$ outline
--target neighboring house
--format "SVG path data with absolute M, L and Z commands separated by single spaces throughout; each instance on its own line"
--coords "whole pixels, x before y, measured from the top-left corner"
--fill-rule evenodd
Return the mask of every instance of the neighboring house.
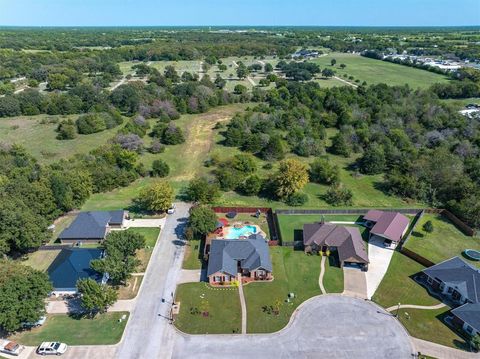
M 405 234 L 408 228 L 410 220 L 405 216 L 397 212 L 382 211 L 376 210 L 369 210 L 363 218 L 367 223 L 370 228 L 370 238 L 381 237 L 382 240 L 391 243 L 398 244 Z
M 76 284 L 79 279 L 91 278 L 99 282 L 105 283 L 108 279 L 107 275 L 102 275 L 90 268 L 90 262 L 95 259 L 99 259 L 103 257 L 103 250 L 90 248 L 66 248 L 61 250 L 58 255 L 49 267 L 47 271 L 49 277 L 54 287 L 54 294 L 69 294 L 77 292 Z
M 366 268 L 369 262 L 365 244 L 358 228 L 345 226 L 340 226 L 330 223 L 313 223 L 303 225 L 303 240 L 304 248 L 306 253 L 313 252 L 337 251 L 341 267 L 345 265 L 359 265 Z
M 63 243 L 78 243 L 83 242 L 92 243 L 97 243 L 103 241 L 110 230 L 113 228 L 119 229 L 124 227 L 124 222 L 127 216 L 127 211 L 121 210 L 114 211 L 100 211 L 80 212 L 70 226 L 61 232 L 58 238 Z
M 454 326 L 462 329 L 470 335 L 474 335 L 480 332 L 480 274 L 479 269 L 464 261 L 458 257 L 454 257 L 450 259 L 430 267 L 423 270 L 427 283 L 434 292 L 440 293 L 454 303 L 459 306 L 451 311 L 453 317 L 451 321 Z
M 210 251 L 208 255 L 208 265 L 207 274 L 210 284 L 229 284 L 237 279 L 237 275 L 241 274 L 242 278 L 249 280 L 268 280 L 272 279 L 272 264 L 270 258 L 268 245 L 264 237 L 257 235 L 250 235 L 248 239 L 224 240 L 215 239 L 211 241 Z

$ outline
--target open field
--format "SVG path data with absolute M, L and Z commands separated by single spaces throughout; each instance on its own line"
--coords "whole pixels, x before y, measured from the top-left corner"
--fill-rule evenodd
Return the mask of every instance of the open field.
M 27 265 L 37 270 L 42 271 L 46 271 L 51 264 L 60 252 L 60 250 L 50 250 L 40 251 L 36 251 L 28 254 L 28 259 L 19 262 L 23 264 Z
M 436 343 L 458 349 L 466 350 L 468 346 L 464 339 L 460 336 L 450 327 L 443 320 L 448 313 L 448 309 L 444 308 L 433 310 L 409 309 L 400 309 L 399 320 L 405 327 L 411 336 Z M 396 314 L 395 310 L 392 314 Z
M 188 283 L 177 286 L 175 302 L 180 302 L 180 312 L 175 321 L 175 326 L 182 331 L 191 334 L 226 334 L 239 333 L 241 330 L 241 309 L 238 291 L 236 288 L 224 289 L 214 289 L 205 283 Z M 208 311 L 208 316 L 201 314 Z
M 52 121 L 59 121 L 65 119 L 76 119 L 78 115 L 59 116 L 39 115 L 37 116 L 23 116 L 4 118 L 0 121 L 0 142 L 8 144 L 15 144 L 22 145 L 31 154 L 41 162 L 48 163 L 62 159 L 68 158 L 78 153 L 87 153 L 96 148 L 106 143 L 118 130 L 118 128 L 114 128 L 97 133 L 86 135 L 78 135 L 75 139 L 69 140 L 60 140 L 56 139 L 56 134 L 57 123 L 49 123 L 41 124 L 42 120 L 52 119 Z
M 387 272 L 374 295 L 371 299 L 385 308 L 396 305 L 399 303 L 403 304 L 424 305 L 435 305 L 440 303 L 437 299 L 429 295 L 426 289 L 412 279 L 414 274 L 418 273 L 424 269 L 423 266 L 395 250 Z
M 334 69 L 337 76 L 341 77 L 345 74 L 353 77 L 361 82 L 365 81 L 369 84 L 384 83 L 391 85 L 402 85 L 407 84 L 413 88 L 425 88 L 437 82 L 448 82 L 447 77 L 424 70 L 364 57 L 356 54 L 340 53 L 331 53 L 326 56 L 320 57 L 312 61 L 320 65 L 322 69 L 326 67 Z M 337 63 L 333 68 L 330 63 L 332 59 L 336 59 Z M 342 70 L 339 66 L 342 62 L 347 67 Z
M 415 230 L 404 247 L 413 251 L 435 263 L 438 263 L 455 256 L 459 256 L 468 262 L 480 267 L 479 261 L 472 261 L 462 255 L 465 249 L 473 249 L 480 250 L 480 239 L 477 237 L 470 237 L 465 235 L 448 220 L 440 215 L 430 214 L 425 214 L 417 225 Z M 434 229 L 432 233 L 427 233 L 421 228 L 429 219 L 432 223 Z
M 263 282 L 251 283 L 244 286 L 244 292 L 246 300 L 247 312 L 247 333 L 255 333 L 274 332 L 279 330 L 287 324 L 294 310 L 304 301 L 313 296 L 321 294 L 318 283 L 320 268 L 320 257 L 306 255 L 301 251 L 295 251 L 291 248 L 277 246 L 279 247 L 271 247 L 270 251 L 273 267 L 273 272 L 274 280 L 271 282 Z M 268 311 L 269 306 L 278 307 L 280 313 L 277 315 Z M 286 302 L 289 293 L 294 293 L 295 297 L 288 302 Z
M 25 345 L 37 346 L 42 342 L 55 340 L 66 343 L 68 345 L 106 345 L 115 344 L 119 342 L 123 333 L 127 320 L 118 321 L 124 315 L 128 316 L 129 312 L 112 312 L 98 315 L 93 319 L 83 318 L 79 319 L 63 314 L 56 314 L 48 315 L 46 323 L 42 326 L 28 331 L 20 332 L 9 338 Z

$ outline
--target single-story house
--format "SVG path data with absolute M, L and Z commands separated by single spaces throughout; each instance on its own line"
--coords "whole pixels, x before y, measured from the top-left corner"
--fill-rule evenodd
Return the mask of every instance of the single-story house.
M 76 283 L 80 279 L 90 278 L 105 284 L 109 277 L 105 274 L 103 275 L 91 269 L 90 262 L 95 259 L 101 259 L 104 255 L 104 250 L 93 248 L 66 248 L 61 250 L 47 270 L 48 275 L 54 287 L 54 294 L 72 294 L 77 292 Z
M 250 280 L 268 280 L 272 279 L 272 264 L 270 258 L 268 245 L 265 239 L 260 235 L 253 234 L 246 239 L 238 240 L 225 240 L 215 239 L 211 241 L 210 250 L 208 256 L 208 265 L 207 274 L 210 284 L 229 284 L 237 279 L 238 273 L 244 278 Z
M 124 222 L 129 212 L 122 210 L 116 210 L 114 211 L 96 211 L 80 212 L 70 226 L 63 230 L 58 237 L 62 243 L 79 243 L 83 242 L 92 243 L 97 243 L 103 241 L 111 229 L 120 229 L 124 227 Z
M 337 251 L 341 267 L 345 265 L 360 265 L 364 267 L 369 263 L 366 247 L 358 227 L 340 226 L 330 223 L 313 223 L 303 225 L 303 239 L 304 249 L 306 253 L 313 252 Z
M 479 269 L 466 262 L 459 257 L 454 257 L 423 270 L 427 283 L 433 291 L 441 294 L 459 306 L 451 311 L 453 317 L 451 321 L 453 325 L 471 335 L 480 334 L 480 273 Z
M 374 210 L 370 210 L 363 217 L 364 220 L 371 224 L 370 234 L 370 238 L 376 236 L 388 241 L 393 242 L 396 244 L 401 241 L 408 228 L 410 221 L 407 217 L 400 213 L 396 212 Z

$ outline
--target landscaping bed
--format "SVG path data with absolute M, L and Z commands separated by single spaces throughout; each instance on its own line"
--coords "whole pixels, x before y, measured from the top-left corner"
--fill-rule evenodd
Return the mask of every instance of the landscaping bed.
M 241 332 L 241 309 L 238 289 L 234 288 L 211 288 L 207 283 L 187 283 L 177 286 L 175 302 L 180 302 L 180 313 L 175 319 L 175 326 L 183 332 L 191 334 L 229 334 Z M 204 316 L 201 312 L 208 312 L 208 316 Z
M 244 291 L 247 309 L 247 333 L 259 333 L 274 332 L 279 330 L 287 324 L 294 310 L 304 301 L 314 296 L 321 294 L 318 283 L 320 268 L 320 257 L 306 255 L 301 251 L 295 251 L 291 248 L 285 247 L 271 247 L 270 251 L 273 267 L 273 272 L 274 280 L 271 282 L 255 282 L 244 286 Z M 286 301 L 289 293 L 294 293 L 295 297 L 288 304 Z M 278 308 L 278 314 L 273 313 Z
M 113 312 L 97 315 L 94 319 L 84 318 L 78 318 L 64 314 L 52 314 L 47 316 L 47 321 L 41 327 L 15 334 L 10 339 L 29 346 L 36 346 L 45 341 L 51 341 L 53 340 L 66 343 L 68 345 L 110 345 L 118 343 L 122 336 L 127 320 L 118 321 L 124 315 L 129 315 L 129 312 Z

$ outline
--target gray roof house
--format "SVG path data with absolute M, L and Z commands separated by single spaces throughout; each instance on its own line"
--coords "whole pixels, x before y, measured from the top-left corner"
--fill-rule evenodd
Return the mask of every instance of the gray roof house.
M 374 224 L 370 231 L 370 236 L 375 235 L 394 242 L 399 242 L 407 230 L 409 225 L 410 221 L 406 216 L 397 212 L 373 210 L 369 210 L 363 218 L 366 221 L 374 223 Z
M 104 281 L 105 276 L 104 276 L 90 268 L 90 262 L 95 259 L 99 259 L 103 257 L 103 250 L 90 248 L 66 248 L 61 250 L 47 270 L 48 276 L 54 287 L 54 292 L 76 292 L 76 284 L 79 279 L 91 278 L 97 281 Z
M 330 223 L 313 223 L 303 225 L 303 242 L 306 252 L 313 250 L 321 250 L 327 248 L 331 250 L 337 250 L 340 263 L 342 267 L 345 263 L 349 264 L 354 263 L 364 265 L 369 263 L 366 247 L 358 227 L 340 226 Z
M 71 243 L 85 241 L 100 241 L 104 239 L 110 228 L 122 228 L 123 226 L 127 211 L 121 210 L 117 210 L 115 211 L 98 211 L 80 212 L 73 222 L 71 223 L 69 227 L 62 231 L 58 237 L 62 243 Z
M 451 311 L 453 315 L 452 323 L 472 335 L 476 333 L 480 333 L 480 273 L 479 269 L 461 259 L 460 257 L 454 257 L 423 270 L 428 284 L 433 290 L 442 294 L 459 306 Z
M 218 239 L 212 240 L 208 260 L 207 276 L 209 277 L 210 283 L 220 282 L 224 283 L 232 281 L 236 278 L 239 272 L 245 277 L 252 278 L 253 280 L 260 279 L 270 279 L 270 275 L 272 271 L 272 264 L 270 258 L 268 245 L 265 239 L 259 235 L 251 235 L 248 239 L 240 240 L 222 240 Z

